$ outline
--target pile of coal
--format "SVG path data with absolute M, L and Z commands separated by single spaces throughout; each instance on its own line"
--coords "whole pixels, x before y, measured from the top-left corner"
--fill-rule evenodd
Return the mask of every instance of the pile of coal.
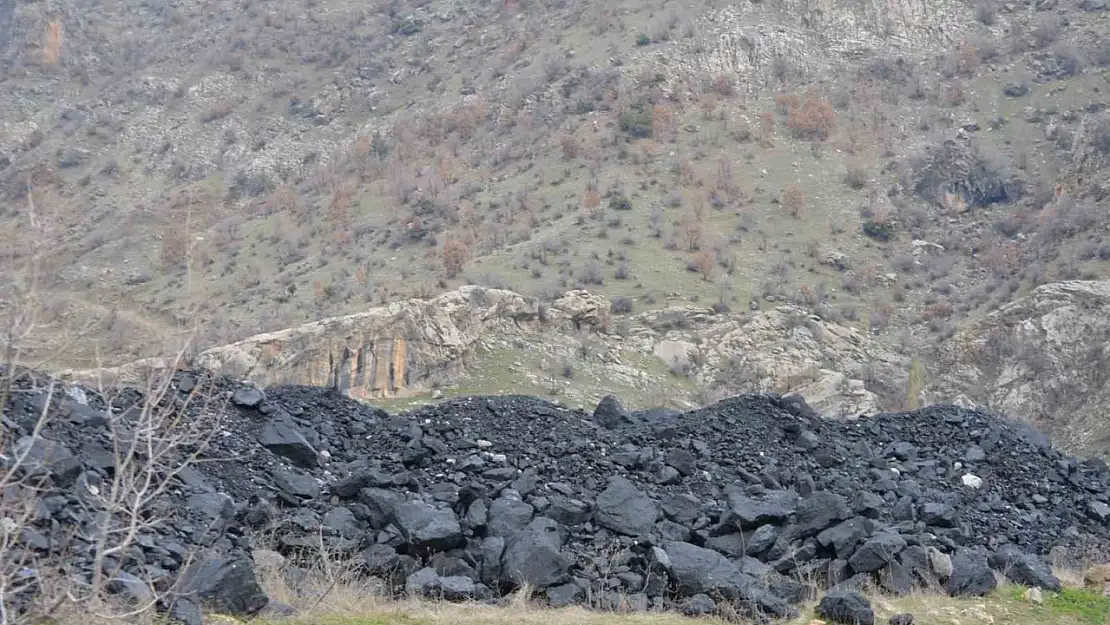
M 259 535 L 273 538 L 265 547 L 284 555 L 291 576 L 321 549 L 353 560 L 391 592 L 438 598 L 494 601 L 527 584 L 550 604 L 626 610 L 674 609 L 690 614 L 737 614 L 764 619 L 790 616 L 819 589 L 834 589 L 828 610 L 854 610 L 850 592 L 875 586 L 896 594 L 926 588 L 956 595 L 986 593 L 995 586 L 995 570 L 1024 585 L 1059 588 L 1045 558 L 1105 553 L 1110 545 L 1110 471 L 1101 460 L 1082 461 L 1057 451 L 1035 430 L 985 412 L 942 406 L 840 422 L 822 421 L 799 397 L 740 396 L 700 410 L 630 412 L 608 397 L 592 415 L 523 396 L 458 398 L 395 416 L 322 388 L 287 386 L 261 390 L 201 372 L 181 371 L 157 404 L 173 406 L 190 420 L 218 423 L 202 447 L 177 450 L 175 458 L 192 458 L 190 466 L 167 477 L 169 486 L 154 499 L 160 522 L 144 527 L 128 550 L 112 558 L 119 592 L 143 596 L 169 587 L 161 606 L 186 622 L 196 622 L 206 604 L 225 612 L 251 614 L 268 604 L 250 567 Z M 145 397 L 137 389 L 109 401 L 88 388 L 66 387 L 49 395 L 40 381 L 25 375 L 4 406 L 4 426 L 12 431 L 4 462 L 14 449 L 34 448 L 38 513 L 21 531 L 20 548 L 35 552 L 37 562 L 66 557 L 71 575 L 92 576 L 93 548 L 84 539 L 100 519 L 87 494 L 90 485 L 111 483 L 113 427 Z M 49 425 L 35 432 L 34 415 L 51 414 Z M 211 401 L 194 400 L 202 387 Z M 31 591 L 17 606 L 33 605 Z

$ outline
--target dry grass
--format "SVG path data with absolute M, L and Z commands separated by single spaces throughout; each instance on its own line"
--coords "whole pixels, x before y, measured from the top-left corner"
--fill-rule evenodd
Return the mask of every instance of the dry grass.
M 690 618 L 674 613 L 647 613 L 625 614 L 589 611 L 578 607 L 554 610 L 541 608 L 515 597 L 503 608 L 486 606 L 425 601 L 392 601 L 343 589 L 316 608 L 287 621 L 273 621 L 274 625 L 328 624 L 333 625 L 677 625 L 724 623 L 721 619 L 708 617 Z M 877 623 L 883 623 L 896 613 L 914 613 L 917 625 L 1096 625 L 1110 621 L 1110 600 L 1083 591 L 1069 590 L 1063 596 L 1045 592 L 1045 605 L 1035 606 L 1022 599 L 1023 588 L 1006 586 L 983 598 L 959 599 L 929 594 L 920 594 L 896 598 L 878 597 L 873 599 Z M 805 606 L 800 617 L 787 625 L 807 625 L 816 618 L 811 605 Z
M 295 608 L 299 612 L 293 617 L 265 617 L 267 625 L 647 625 L 688 625 L 733 622 L 714 617 L 690 618 L 671 612 L 627 613 L 592 611 L 581 608 L 547 609 L 529 597 L 530 589 L 523 589 L 504 599 L 504 607 L 419 600 L 393 600 L 383 596 L 375 585 L 359 579 L 355 571 L 342 565 L 323 563 L 295 584 L 296 591 L 284 578 L 285 574 L 274 568 L 259 568 L 262 583 L 272 598 Z M 1023 598 L 1024 588 L 1005 584 L 986 597 L 958 598 L 923 592 L 900 597 L 873 594 L 872 601 L 877 623 L 885 623 L 893 614 L 914 613 L 917 625 L 1099 625 L 1110 622 L 1110 598 L 1072 584 L 1083 576 L 1074 572 L 1060 576 L 1068 587 L 1061 593 L 1044 592 L 1044 605 L 1033 605 Z M 815 602 L 801 607 L 801 616 L 783 625 L 807 625 L 818 618 L 814 615 Z

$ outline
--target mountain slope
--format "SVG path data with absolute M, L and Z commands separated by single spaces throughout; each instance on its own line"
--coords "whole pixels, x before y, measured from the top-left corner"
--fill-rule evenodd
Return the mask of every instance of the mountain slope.
M 754 3 L 506 3 L 184 2 L 168 6 L 120 1 L 8 5 L 0 79 L 0 156 L 3 232 L 4 303 L 11 308 L 30 292 L 43 328 L 28 347 L 40 355 L 59 351 L 68 366 L 99 366 L 157 354 L 173 338 L 199 330 L 208 346 L 389 302 L 448 291 L 467 281 L 548 298 L 580 286 L 647 310 L 696 299 L 741 308 L 755 301 L 788 300 L 900 343 L 904 328 L 925 344 L 951 334 L 958 320 L 984 312 L 1016 290 L 1049 280 L 1102 276 L 1110 256 L 1098 247 L 1108 223 L 1096 188 L 1103 172 L 1100 91 L 1105 83 L 1104 11 L 1093 3 L 1063 4 L 1054 12 L 1020 4 L 808 2 Z

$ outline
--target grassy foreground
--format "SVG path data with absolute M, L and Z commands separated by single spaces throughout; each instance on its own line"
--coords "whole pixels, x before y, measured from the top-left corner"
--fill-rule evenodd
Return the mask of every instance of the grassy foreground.
M 421 601 L 391 601 L 356 592 L 332 593 L 289 620 L 268 620 L 266 625 L 703 625 L 726 622 L 716 618 L 688 618 L 674 613 L 627 613 L 595 612 L 577 608 L 553 610 L 536 607 L 523 600 L 515 600 L 506 608 Z M 1035 605 L 1023 598 L 1024 587 L 1003 586 L 986 597 L 957 599 L 937 595 L 919 594 L 903 597 L 876 596 L 872 598 L 877 623 L 884 623 L 895 614 L 906 612 L 913 614 L 917 625 L 1102 625 L 1110 622 L 1110 598 L 1088 590 L 1069 588 L 1060 593 L 1043 592 L 1043 604 Z M 813 613 L 814 605 L 804 606 L 800 618 L 783 625 L 809 625 L 818 618 Z M 232 620 L 215 616 L 211 621 L 228 623 Z

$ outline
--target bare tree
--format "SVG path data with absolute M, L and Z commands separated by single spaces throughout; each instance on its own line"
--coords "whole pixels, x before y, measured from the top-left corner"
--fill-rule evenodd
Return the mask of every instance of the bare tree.
M 34 617 L 48 617 L 64 606 L 76 607 L 86 614 L 108 619 L 127 618 L 147 612 L 175 592 L 154 580 L 137 578 L 122 571 L 130 551 L 138 546 L 141 536 L 152 534 L 167 521 L 161 501 L 178 482 L 179 475 L 199 460 L 220 428 L 222 410 L 211 404 L 218 398 L 202 383 L 181 399 L 174 397 L 173 375 L 182 360 L 184 350 L 165 366 L 151 372 L 141 390 L 141 400 L 135 404 L 117 402 L 124 394 L 100 384 L 98 392 L 105 402 L 104 415 L 112 470 L 99 474 L 89 471 L 82 474 L 76 493 L 77 507 L 69 516 L 80 521 L 59 537 L 54 533 L 50 556 L 37 555 L 23 543 L 26 532 L 34 529 L 41 499 L 55 488 L 51 464 L 68 455 L 68 450 L 52 440 L 55 429 L 69 426 L 56 421 L 51 407 L 63 385 L 52 375 L 39 385 L 34 373 L 10 366 L 5 369 L 5 403 L 16 393 L 39 393 L 42 407 L 29 431 L 14 441 L 14 430 L 5 430 L 0 439 L 4 469 L 0 470 L 0 625 L 20 622 L 12 610 L 12 603 L 30 598 Z M 124 606 L 109 597 L 121 581 L 132 585 L 130 595 L 138 600 Z M 72 570 L 71 561 L 82 545 L 91 556 L 90 571 Z
M 143 536 L 151 535 L 166 521 L 160 501 L 178 482 L 178 476 L 199 459 L 220 429 L 221 409 L 210 402 L 220 399 L 202 382 L 184 397 L 173 387 L 173 374 L 183 363 L 188 346 L 150 371 L 138 395 L 98 384 L 98 401 L 111 462 L 111 471 L 83 471 L 75 487 L 59 483 L 58 471 L 69 471 L 74 455 L 57 439 L 72 435 L 72 425 L 57 418 L 57 401 L 64 389 L 70 400 L 85 404 L 89 398 L 80 387 L 64 385 L 56 376 L 40 376 L 34 370 L 47 364 L 51 354 L 42 355 L 35 338 L 42 330 L 42 304 L 39 299 L 40 261 L 48 246 L 50 225 L 29 199 L 27 213 L 33 235 L 29 248 L 20 253 L 24 262 L 0 299 L 0 409 L 5 413 L 23 395 L 34 396 L 35 413 L 15 421 L 0 421 L 0 625 L 9 625 L 51 617 L 67 606 L 91 617 L 126 618 L 147 612 L 174 592 L 163 583 L 127 576 L 128 584 L 143 583 L 147 590 L 130 593 L 134 601 L 124 606 L 110 596 L 122 577 L 124 564 Z M 62 490 L 79 503 L 67 510 L 66 521 L 42 517 L 43 499 Z M 31 537 L 41 532 L 49 533 L 49 549 L 36 548 Z M 79 561 L 91 561 L 92 566 L 81 570 Z

